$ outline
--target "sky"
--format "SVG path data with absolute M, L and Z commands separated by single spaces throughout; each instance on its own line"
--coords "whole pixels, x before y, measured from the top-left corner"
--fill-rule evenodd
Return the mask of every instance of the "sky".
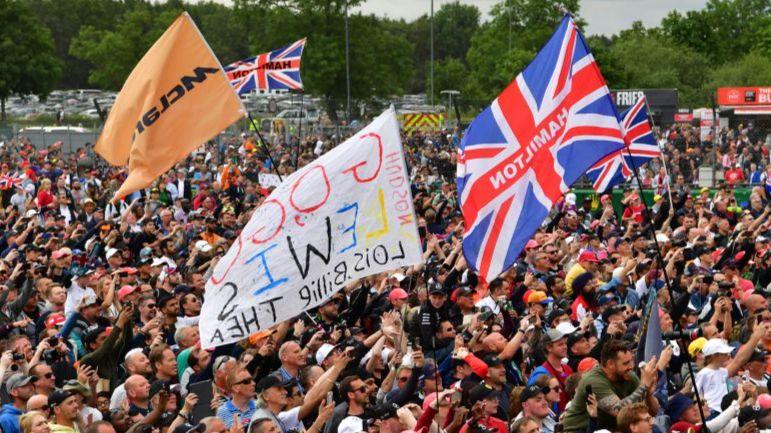
M 657 26 L 670 10 L 675 9 L 681 12 L 702 9 L 708 0 L 581 0 L 580 15 L 586 20 L 588 25 L 586 31 L 589 35 L 598 34 L 611 35 L 630 27 L 633 21 L 640 20 L 646 27 Z M 360 8 L 361 12 L 396 18 L 403 18 L 409 21 L 430 12 L 430 0 L 366 0 Z M 459 0 L 465 4 L 474 4 L 480 9 L 484 17 L 488 14 L 489 10 L 501 0 Z M 453 0 L 434 0 L 434 7 L 436 11 L 442 4 Z

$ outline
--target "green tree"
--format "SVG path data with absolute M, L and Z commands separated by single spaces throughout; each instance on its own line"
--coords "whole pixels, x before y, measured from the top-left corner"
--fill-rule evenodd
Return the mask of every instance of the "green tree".
M 472 38 L 471 44 L 466 57 L 470 71 L 466 93 L 472 98 L 476 98 L 476 107 L 480 108 L 486 105 L 503 90 L 532 59 L 540 48 L 552 34 L 564 16 L 561 8 L 563 4 L 570 11 L 577 14 L 579 5 L 577 0 L 560 1 L 556 0 L 505 0 L 492 8 L 492 19 L 481 26 Z M 584 23 L 580 18 L 575 19 L 580 27 Z
M 753 86 L 771 83 L 771 57 L 755 52 L 746 55 L 738 61 L 728 63 L 710 73 L 706 87 L 707 91 L 714 95 L 717 88 L 724 86 Z
M 56 55 L 63 63 L 63 69 L 59 80 L 56 84 L 57 88 L 82 88 L 88 85 L 88 76 L 91 66 L 85 60 L 72 56 L 69 51 L 71 41 L 79 32 L 82 26 L 87 25 L 100 30 L 114 29 L 120 19 L 127 9 L 136 7 L 136 3 L 143 3 L 138 0 L 121 1 L 117 0 L 24 0 L 35 14 L 38 22 L 49 29 L 53 37 Z
M 5 106 L 6 99 L 13 94 L 35 94 L 44 97 L 51 91 L 61 71 L 61 65 L 54 55 L 53 39 L 48 29 L 38 24 L 33 13 L 29 9 L 27 5 L 17 0 L 0 0 L 0 118 L 6 119 Z
M 620 70 L 614 69 L 615 76 L 612 85 L 618 88 L 676 88 L 679 92 L 680 103 L 684 105 L 698 106 L 708 103 L 708 96 L 703 89 L 709 64 L 705 57 L 695 51 L 680 45 L 665 36 L 658 35 L 654 32 L 640 31 L 629 31 L 616 38 L 608 53 L 613 65 L 623 65 Z
M 434 57 L 436 61 L 452 58 L 465 62 L 466 54 L 471 44 L 471 39 L 479 28 L 481 14 L 478 8 L 472 5 L 465 5 L 457 1 L 443 4 L 434 14 Z M 413 92 L 428 91 L 427 83 L 430 69 L 430 18 L 428 14 L 424 14 L 408 25 L 408 39 L 415 47 L 412 56 L 416 67 L 411 86 Z M 440 88 L 435 81 L 435 89 Z
M 90 26 L 84 26 L 72 41 L 70 52 L 73 56 L 88 61 L 91 67 L 88 79 L 89 83 L 100 88 L 116 90 L 120 89 L 130 73 L 145 53 L 181 12 L 172 10 L 159 11 L 152 7 L 148 6 L 130 11 L 123 18 L 114 31 L 100 30 Z
M 768 34 L 771 23 L 771 0 L 709 0 L 704 9 L 681 14 L 673 10 L 662 22 L 662 32 L 680 44 L 694 49 L 714 62 L 721 64 L 731 60 L 736 60 L 745 53 L 751 51 L 762 33 Z

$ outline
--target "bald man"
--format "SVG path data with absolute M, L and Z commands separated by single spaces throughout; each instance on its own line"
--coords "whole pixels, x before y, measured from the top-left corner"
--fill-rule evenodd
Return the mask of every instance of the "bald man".
M 36 394 L 31 397 L 27 402 L 26 408 L 27 412 L 34 411 L 40 411 L 48 415 L 49 408 L 47 395 L 41 394 Z
M 129 375 L 141 375 L 147 377 L 152 376 L 152 371 L 148 357 L 139 349 L 133 349 L 127 353 L 124 363 L 127 371 Z M 110 400 L 110 410 L 121 408 L 123 403 L 126 399 L 125 383 L 120 385 L 114 390 Z
M 281 366 L 276 372 L 281 378 L 283 382 L 287 382 L 291 380 L 295 380 L 299 383 L 299 370 L 307 364 L 307 355 L 305 350 L 295 341 L 287 341 L 280 346 L 278 353 L 279 358 L 281 362 Z M 301 386 L 300 390 L 303 394 L 306 390 Z
M 228 430 L 224 422 L 219 418 L 215 416 L 212 416 L 201 419 L 201 423 L 205 425 L 206 429 L 204 433 L 227 433 Z
M 150 383 L 144 376 L 138 375 L 131 375 L 125 382 L 125 389 L 128 401 L 129 401 L 129 413 L 135 412 L 140 414 L 144 417 L 150 413 Z
M 756 312 L 764 310 L 767 308 L 767 301 L 765 297 L 759 294 L 753 294 L 748 296 L 744 302 L 744 305 L 749 313 L 749 316 L 753 316 Z

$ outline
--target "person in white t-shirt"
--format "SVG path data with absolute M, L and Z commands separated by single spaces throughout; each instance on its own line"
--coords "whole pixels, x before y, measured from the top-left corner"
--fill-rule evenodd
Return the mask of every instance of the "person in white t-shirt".
M 748 342 L 739 349 L 735 357 L 731 358 L 730 354 L 734 351 L 722 338 L 712 338 L 705 345 L 702 351 L 707 365 L 696 374 L 696 384 L 697 388 L 712 411 L 721 412 L 721 402 L 724 396 L 730 391 L 728 379 L 736 375 L 739 370 L 750 358 L 757 345 L 768 331 L 769 325 L 764 323 L 756 326 Z

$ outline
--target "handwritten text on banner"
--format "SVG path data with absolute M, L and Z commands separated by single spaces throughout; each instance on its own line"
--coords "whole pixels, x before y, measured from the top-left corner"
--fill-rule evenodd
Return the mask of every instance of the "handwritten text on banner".
M 321 304 L 354 279 L 420 262 L 422 253 L 419 241 L 407 172 L 394 109 L 389 109 L 354 136 L 320 158 L 286 178 L 255 212 L 241 234 L 224 257 L 217 264 L 207 284 L 200 326 L 202 345 L 207 348 L 234 342 Z

